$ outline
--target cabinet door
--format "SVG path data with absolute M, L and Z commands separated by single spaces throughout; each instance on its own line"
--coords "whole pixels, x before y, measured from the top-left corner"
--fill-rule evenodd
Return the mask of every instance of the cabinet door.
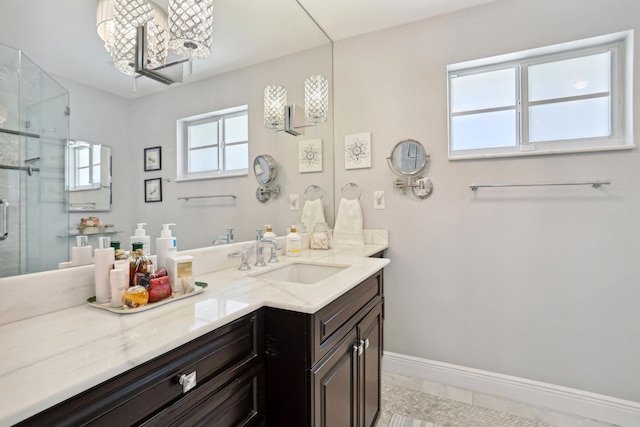
M 381 411 L 381 376 L 382 336 L 382 303 L 378 303 L 365 317 L 358 325 L 358 337 L 360 345 L 362 345 L 364 349 L 358 359 L 358 371 L 359 375 L 358 390 L 358 425 L 361 427 L 369 427 L 374 426 Z
M 354 327 L 328 356 L 319 362 L 311 372 L 311 376 L 313 396 L 313 427 L 344 427 L 356 425 L 357 389 L 357 358 L 358 351 L 353 349 L 356 344 L 357 332 Z

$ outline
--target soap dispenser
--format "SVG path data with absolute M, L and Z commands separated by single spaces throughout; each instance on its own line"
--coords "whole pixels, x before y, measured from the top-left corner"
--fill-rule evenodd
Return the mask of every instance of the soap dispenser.
M 263 235 L 263 237 L 268 239 L 272 239 L 277 237 L 277 235 L 273 232 L 272 227 L 270 224 L 268 224 L 264 226 L 266 231 L 265 232 Z
M 130 244 L 137 243 L 143 243 L 143 251 L 145 255 L 149 256 L 151 255 L 150 240 L 150 236 L 146 235 L 144 227 L 147 223 L 137 223 L 136 225 L 137 227 L 133 236 L 130 237 Z
M 168 264 L 168 256 L 177 256 L 177 239 L 172 236 L 171 230 L 168 226 L 173 226 L 176 224 L 171 223 L 167 224 L 162 224 L 163 228 L 161 232 L 161 237 L 157 238 L 156 241 L 157 266 L 167 268 Z
M 301 252 L 301 236 L 297 232 L 296 226 L 292 225 L 290 229 L 290 233 L 286 236 L 286 256 L 300 256 Z

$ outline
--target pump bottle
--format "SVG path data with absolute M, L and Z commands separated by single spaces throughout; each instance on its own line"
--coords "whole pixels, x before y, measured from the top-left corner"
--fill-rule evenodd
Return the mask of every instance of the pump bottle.
M 137 227 L 133 236 L 130 236 L 130 245 L 134 243 L 143 243 L 143 251 L 145 255 L 150 256 L 151 254 L 150 240 L 150 236 L 146 235 L 144 227 L 147 223 L 136 223 Z
M 157 238 L 156 241 L 157 266 L 167 268 L 168 264 L 168 257 L 171 256 L 173 257 L 177 255 L 177 239 L 172 236 L 171 230 L 168 226 L 173 226 L 176 224 L 171 223 L 167 224 L 162 224 L 163 228 L 161 232 L 161 237 Z

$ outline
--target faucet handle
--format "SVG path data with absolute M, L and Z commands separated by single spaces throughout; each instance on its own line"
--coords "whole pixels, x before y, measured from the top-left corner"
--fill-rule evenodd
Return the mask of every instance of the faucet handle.
M 262 228 L 258 228 L 256 229 L 257 233 L 257 239 L 261 239 L 263 236 L 264 231 L 263 230 Z
M 248 252 L 246 251 L 238 251 L 240 252 L 236 252 L 228 254 L 228 257 L 240 257 L 242 258 L 241 263 L 238 269 L 238 270 L 243 271 L 247 271 L 251 269 L 248 263 Z

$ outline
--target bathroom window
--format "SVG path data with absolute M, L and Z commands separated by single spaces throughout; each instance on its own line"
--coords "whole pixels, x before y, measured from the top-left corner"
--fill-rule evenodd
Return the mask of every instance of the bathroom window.
M 178 120 L 178 179 L 186 180 L 248 175 L 248 147 L 249 143 L 248 132 L 248 106 L 242 106 Z
M 448 66 L 449 159 L 495 157 L 633 148 L 632 136 L 631 103 L 631 77 L 632 51 L 630 41 L 633 31 L 595 38 Z
M 78 141 L 70 141 L 67 153 L 69 166 L 67 170 L 67 185 L 70 190 L 75 190 L 92 189 L 100 186 L 101 178 L 100 170 L 101 168 L 101 145 L 94 145 Z

